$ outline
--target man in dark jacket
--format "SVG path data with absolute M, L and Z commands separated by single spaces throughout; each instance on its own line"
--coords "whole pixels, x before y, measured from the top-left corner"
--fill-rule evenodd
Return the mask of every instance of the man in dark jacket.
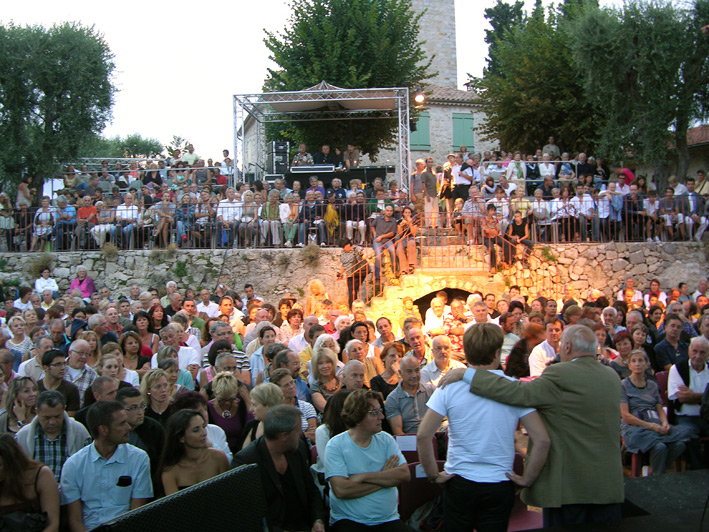
M 316 532 L 324 532 L 324 506 L 319 492 L 314 483 L 307 461 L 307 446 L 302 438 L 301 413 L 297 408 L 285 405 L 279 405 L 269 410 L 264 420 L 264 435 L 235 455 L 232 463 L 233 467 L 254 463 L 258 464 L 262 480 L 265 497 L 268 504 L 267 518 L 269 529 L 273 531 L 292 530 L 312 530 Z

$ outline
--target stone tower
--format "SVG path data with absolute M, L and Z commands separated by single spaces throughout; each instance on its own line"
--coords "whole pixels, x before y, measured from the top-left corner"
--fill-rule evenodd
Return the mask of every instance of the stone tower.
M 437 75 L 426 82 L 450 88 L 457 89 L 457 68 L 456 45 L 455 16 L 455 0 L 412 0 L 412 7 L 415 12 L 421 13 L 425 8 L 426 12 L 420 21 L 419 40 L 425 41 L 424 48 L 429 57 L 435 55 L 431 68 L 432 72 L 437 72 Z

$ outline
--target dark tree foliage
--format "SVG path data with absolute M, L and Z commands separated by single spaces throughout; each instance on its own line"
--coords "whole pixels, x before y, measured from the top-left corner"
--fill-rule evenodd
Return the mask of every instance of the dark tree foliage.
M 496 75 L 500 73 L 499 65 L 493 58 L 497 49 L 497 44 L 500 40 L 504 40 L 506 33 L 515 28 L 523 26 L 525 18 L 523 8 L 525 3 L 521 0 L 516 0 L 513 4 L 509 4 L 501 0 L 497 0 L 497 2 L 493 7 L 484 9 L 484 16 L 489 22 L 491 29 L 485 29 L 485 41 L 488 45 L 488 54 L 486 72 L 492 75 Z
M 661 175 L 667 171 L 669 162 L 674 158 L 678 161 L 677 176 L 685 177 L 690 163 L 686 138 L 687 130 L 697 121 L 706 119 L 709 106 L 709 37 L 700 30 L 709 21 L 709 0 L 696 0 L 684 7 L 665 2 L 626 2 L 621 9 L 608 8 L 588 10 L 573 23 L 573 51 L 576 61 L 587 66 L 581 73 L 586 94 L 605 125 L 599 132 L 599 147 L 611 156 L 620 156 L 629 149 L 640 160 L 654 165 Z
M 0 157 L 0 168 L 4 182 L 18 182 L 24 170 L 33 176 L 33 185 L 39 185 L 54 172 L 60 164 L 76 157 L 82 142 L 101 131 L 109 119 L 115 89 L 111 80 L 114 67 L 113 56 L 102 36 L 92 28 L 87 28 L 75 23 L 65 23 L 48 28 L 39 27 L 0 26 Z
M 325 81 L 341 88 L 412 87 L 436 73 L 429 72 L 430 64 L 419 41 L 419 23 L 421 16 L 412 12 L 410 0 L 292 0 L 293 13 L 285 31 L 277 34 L 267 32 L 264 42 L 270 51 L 270 57 L 279 67 L 270 70 L 264 85 L 264 91 L 298 91 Z M 379 149 L 388 145 L 394 140 L 397 126 L 396 120 L 340 120 L 294 123 L 277 127 L 281 136 L 294 142 L 305 142 L 314 152 L 324 143 L 342 147 L 349 142 L 359 146 L 362 152 L 376 158 Z M 269 127 L 268 136 L 274 137 L 274 129 Z
M 507 150 L 516 149 L 531 152 L 542 145 L 549 135 L 553 135 L 566 151 L 592 150 L 598 127 L 594 120 L 593 111 L 583 93 L 580 70 L 574 62 L 569 45 L 570 37 L 563 23 L 563 17 L 556 8 L 550 8 L 546 16 L 539 4 L 523 23 L 510 28 L 490 51 L 492 60 L 499 68 L 499 73 L 485 72 L 484 78 L 472 78 L 475 89 L 482 98 L 488 121 L 479 131 L 487 138 L 500 140 L 502 147 Z

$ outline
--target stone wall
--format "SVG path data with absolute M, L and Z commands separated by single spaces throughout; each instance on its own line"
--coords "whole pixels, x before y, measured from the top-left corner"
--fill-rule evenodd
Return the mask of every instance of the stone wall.
M 0 277 L 3 282 L 20 280 L 22 284 L 33 285 L 34 279 L 30 273 L 31 264 L 38 259 L 51 258 L 52 276 L 57 279 L 61 292 L 67 290 L 79 266 L 85 266 L 98 287 L 107 286 L 114 297 L 123 294 L 127 295 L 129 286 L 136 282 L 143 290 L 153 286 L 162 291 L 167 281 L 174 280 L 182 287 L 214 289 L 220 282 L 242 294 L 245 282 L 253 284 L 257 294 L 269 301 L 275 301 L 287 294 L 300 299 L 307 293 L 308 282 L 316 278 L 322 279 L 328 293 L 333 297 L 345 289 L 344 282 L 336 280 L 336 274 L 339 269 L 339 249 L 323 249 L 309 245 L 306 249 L 252 250 L 161 250 L 120 252 L 115 258 L 107 259 L 102 252 L 72 252 L 53 254 L 2 254 L 7 263 Z
M 153 286 L 162 289 L 168 280 L 174 280 L 182 287 L 213 289 L 221 282 L 241 292 L 245 283 L 253 284 L 257 294 L 273 302 L 287 294 L 302 300 L 307 293 L 308 282 L 316 278 L 322 280 L 331 299 L 338 301 L 346 297 L 346 285 L 335 278 L 339 268 L 339 249 L 309 247 L 302 249 L 255 250 L 165 250 L 121 252 L 114 259 L 108 259 L 100 252 L 77 252 L 54 254 L 3 254 L 4 266 L 0 272 L 0 279 L 6 284 L 34 285 L 31 265 L 39 259 L 48 259 L 62 291 L 66 290 L 80 265 L 85 266 L 98 287 L 107 285 L 114 296 L 127 293 L 130 285 L 137 282 L 143 290 Z M 509 270 L 491 276 L 481 271 L 451 271 L 428 269 L 403 278 L 401 285 L 388 287 L 382 297 L 375 298 L 372 304 L 376 312 L 387 312 L 399 308 L 401 298 L 408 294 L 415 299 L 446 287 L 502 293 L 511 285 L 520 285 L 524 294 L 535 296 L 540 292 L 559 297 L 566 286 L 572 286 L 583 297 L 590 287 L 600 288 L 607 296 L 617 293 L 628 275 L 632 275 L 640 289 L 647 289 L 652 278 L 659 278 L 663 289 L 676 286 L 680 281 L 688 282 L 693 292 L 698 280 L 708 275 L 707 249 L 703 243 L 610 243 L 606 244 L 584 244 L 535 247 L 530 269 L 522 269 L 519 264 Z
M 455 18 L 455 0 L 413 0 L 412 8 L 417 14 L 426 10 L 420 21 L 419 34 L 419 40 L 424 42 L 423 47 L 426 53 L 426 59 L 434 58 L 429 71 L 438 73 L 429 82 L 452 88 L 457 88 L 457 56 Z

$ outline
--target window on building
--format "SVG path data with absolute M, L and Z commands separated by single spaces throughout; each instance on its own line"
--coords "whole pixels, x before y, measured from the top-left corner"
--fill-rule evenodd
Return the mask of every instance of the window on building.
M 465 145 L 468 149 L 472 151 L 475 144 L 474 139 L 474 133 L 473 129 L 474 125 L 474 119 L 472 114 L 468 113 L 453 113 L 452 117 L 453 123 L 453 139 L 452 150 L 457 151 L 461 145 Z
M 410 132 L 410 150 L 416 150 L 429 151 L 431 147 L 430 139 L 429 112 L 423 112 L 418 117 L 416 121 L 416 131 Z

